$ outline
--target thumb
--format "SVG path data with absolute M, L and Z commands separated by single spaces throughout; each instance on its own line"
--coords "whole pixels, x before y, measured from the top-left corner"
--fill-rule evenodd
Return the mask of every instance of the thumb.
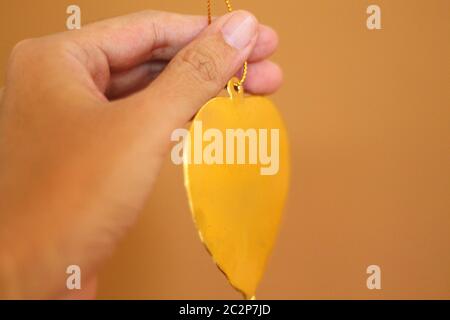
M 163 72 L 147 89 L 128 99 L 132 105 L 144 105 L 151 109 L 151 113 L 157 114 L 157 118 L 162 120 L 158 125 L 166 127 L 159 129 L 171 130 L 183 126 L 193 117 L 200 107 L 222 90 L 231 77 L 238 71 L 249 56 L 256 42 L 258 34 L 258 22 L 253 15 L 245 11 L 235 11 L 219 18 L 207 28 L 192 42 L 175 56 Z

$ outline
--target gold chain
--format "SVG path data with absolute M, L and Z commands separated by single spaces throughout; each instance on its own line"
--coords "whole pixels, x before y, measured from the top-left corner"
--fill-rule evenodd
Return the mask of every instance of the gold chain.
M 242 86 L 246 79 L 247 75 L 248 68 L 248 64 L 246 60 L 243 67 L 242 79 L 241 77 L 241 79 L 238 83 L 239 86 Z M 208 21 L 208 24 L 211 24 L 212 20 L 211 5 L 211 0 L 207 0 Z M 234 11 L 233 10 L 233 8 L 231 4 L 231 0 L 225 0 L 225 3 L 227 7 L 227 11 L 230 12 Z

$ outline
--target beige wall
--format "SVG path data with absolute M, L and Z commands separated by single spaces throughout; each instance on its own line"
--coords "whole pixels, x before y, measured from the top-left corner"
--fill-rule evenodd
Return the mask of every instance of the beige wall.
M 281 91 L 273 96 L 287 122 L 292 146 L 292 182 L 290 196 L 278 242 L 259 290 L 259 298 L 450 298 L 450 127 L 450 0 L 360 0 L 244 1 L 234 0 L 234 6 L 251 10 L 264 22 L 276 28 L 281 36 L 280 50 L 274 58 L 285 70 L 285 83 Z M 183 185 L 182 168 L 172 165 L 168 160 L 146 208 L 137 224 L 102 271 L 100 279 L 100 298 L 239 298 L 216 268 L 200 242 L 191 219 Z M 64 30 L 66 17 L 65 10 L 68 4 L 76 3 L 81 6 L 83 23 L 147 8 L 205 15 L 205 1 L 99 0 L 61 1 L 41 0 L 1 0 L 0 5 L 0 67 L 2 84 L 8 52 L 19 39 Z M 382 6 L 382 31 L 368 31 L 365 26 L 366 8 L 371 2 Z M 368 291 L 365 285 L 366 266 L 377 263 L 382 269 L 382 291 Z M 225 11 L 220 1 L 215 7 L 216 13 Z

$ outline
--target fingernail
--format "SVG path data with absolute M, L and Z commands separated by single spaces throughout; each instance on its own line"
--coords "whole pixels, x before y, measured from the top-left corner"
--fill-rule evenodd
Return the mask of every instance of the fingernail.
M 226 42 L 231 46 L 237 49 L 243 49 L 248 46 L 250 42 L 255 35 L 258 27 L 258 23 L 255 17 L 249 13 L 245 11 L 235 11 L 229 18 L 225 23 L 222 29 L 223 36 Z

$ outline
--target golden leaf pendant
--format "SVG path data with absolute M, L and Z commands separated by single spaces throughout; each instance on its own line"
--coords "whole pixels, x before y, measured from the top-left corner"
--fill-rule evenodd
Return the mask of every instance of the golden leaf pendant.
M 194 119 L 185 142 L 183 155 L 185 184 L 187 190 L 190 206 L 200 237 L 217 265 L 223 272 L 233 287 L 242 292 L 247 299 L 254 298 L 257 286 L 263 275 L 268 257 L 273 247 L 278 231 L 288 189 L 289 171 L 290 171 L 287 132 L 277 109 L 267 98 L 253 96 L 245 97 L 241 88 L 234 85 L 237 80 L 233 78 L 228 84 L 229 97 L 219 97 L 211 100 L 201 108 Z

